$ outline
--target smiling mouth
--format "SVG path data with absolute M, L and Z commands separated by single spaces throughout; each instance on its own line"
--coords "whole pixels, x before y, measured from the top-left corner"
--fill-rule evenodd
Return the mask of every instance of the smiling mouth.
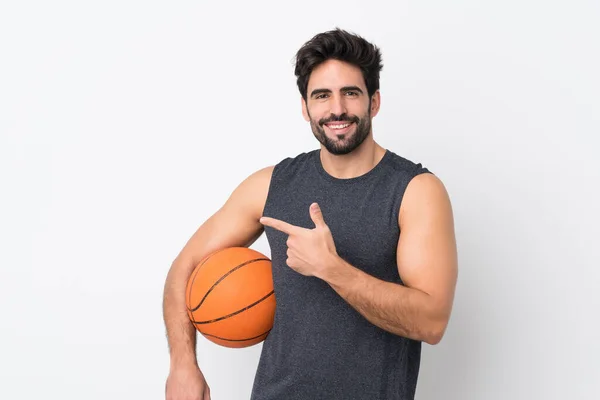
M 349 129 L 354 123 L 355 122 L 331 122 L 333 123 L 328 123 L 324 125 L 328 128 L 328 129 L 334 133 L 339 134 L 346 133 Z

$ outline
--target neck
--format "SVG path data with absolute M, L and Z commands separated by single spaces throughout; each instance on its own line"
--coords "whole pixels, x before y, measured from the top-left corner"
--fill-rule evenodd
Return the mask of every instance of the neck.
M 325 171 L 332 176 L 339 179 L 348 179 L 360 176 L 365 174 L 375 167 L 381 160 L 385 153 L 385 149 L 373 140 L 371 134 L 361 145 L 349 154 L 341 155 L 336 155 L 329 153 L 325 147 L 321 145 L 320 159 Z

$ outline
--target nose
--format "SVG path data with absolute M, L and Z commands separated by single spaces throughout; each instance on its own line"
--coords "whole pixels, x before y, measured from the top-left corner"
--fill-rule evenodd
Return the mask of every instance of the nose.
M 341 96 L 332 96 L 330 99 L 330 113 L 338 116 L 343 114 L 347 112 L 344 100 L 345 99 Z

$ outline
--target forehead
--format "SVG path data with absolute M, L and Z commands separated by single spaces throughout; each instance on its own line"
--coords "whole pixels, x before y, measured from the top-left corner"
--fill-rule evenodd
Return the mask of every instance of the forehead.
M 317 88 L 324 88 L 332 90 L 337 90 L 346 86 L 358 86 L 366 91 L 364 78 L 360 69 L 352 64 L 337 60 L 327 60 L 313 69 L 308 82 L 308 93 Z

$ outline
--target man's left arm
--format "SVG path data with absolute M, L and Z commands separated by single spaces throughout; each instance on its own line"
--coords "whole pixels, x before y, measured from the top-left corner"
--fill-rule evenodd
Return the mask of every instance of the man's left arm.
M 452 210 L 448 194 L 443 184 L 435 175 L 426 173 L 417 176 L 411 180 L 405 192 L 399 213 L 400 237 L 397 249 L 397 263 L 398 271 L 404 285 L 383 281 L 364 272 L 336 256 L 332 262 L 337 265 L 324 269 L 321 277 L 344 299 L 370 322 L 391 333 L 432 344 L 439 343 L 445 332 L 451 313 L 458 271 L 457 253 Z

